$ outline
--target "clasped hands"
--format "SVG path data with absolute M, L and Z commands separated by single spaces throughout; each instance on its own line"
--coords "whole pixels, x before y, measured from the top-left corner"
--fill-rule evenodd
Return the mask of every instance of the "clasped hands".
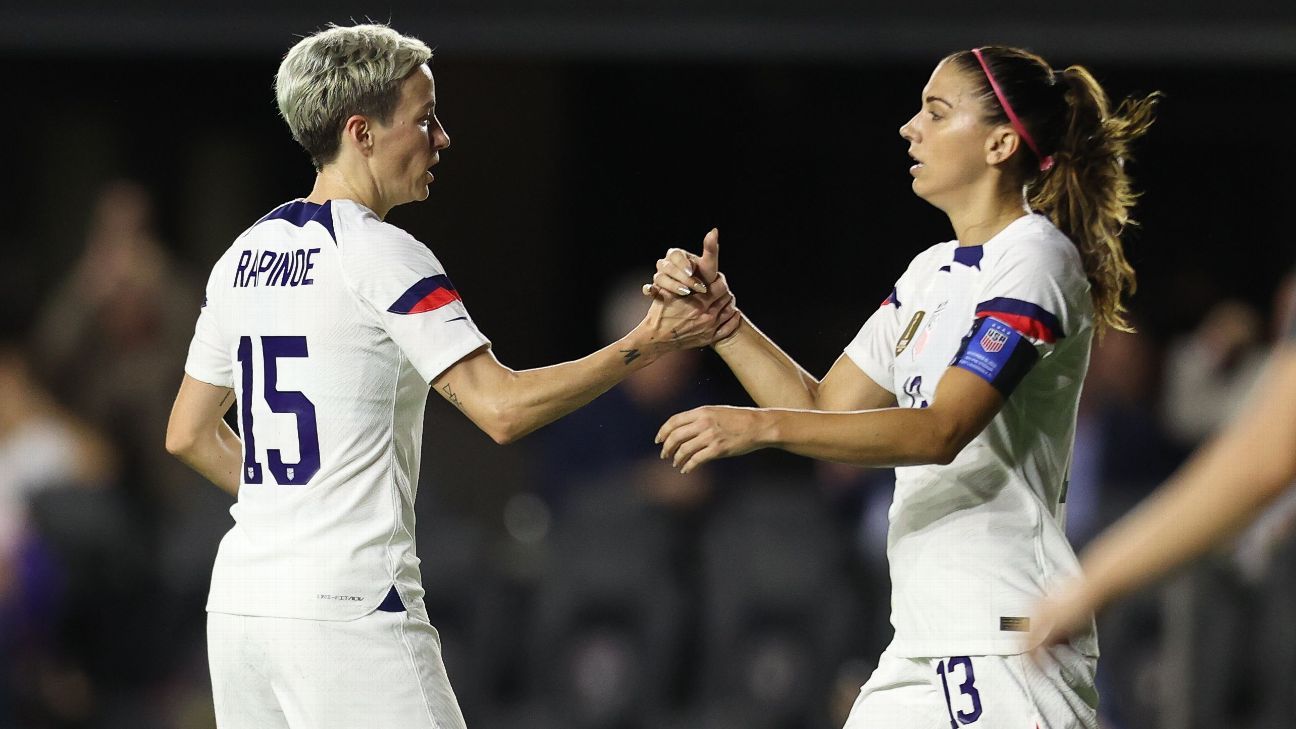
M 644 294 L 654 298 L 653 310 L 660 308 L 662 315 L 685 318 L 720 307 L 713 335 L 699 346 L 714 346 L 733 337 L 743 325 L 743 317 L 736 307 L 726 279 L 718 268 L 719 234 L 715 228 L 704 237 L 703 253 L 700 257 L 678 248 L 671 248 L 664 258 L 658 260 L 653 282 L 644 286 Z M 758 442 L 759 422 L 764 415 L 761 410 L 723 406 L 706 406 L 680 413 L 670 418 L 659 431 L 654 442 L 662 445 L 661 458 L 671 460 L 674 467 L 686 474 L 709 460 L 745 454 L 764 444 Z

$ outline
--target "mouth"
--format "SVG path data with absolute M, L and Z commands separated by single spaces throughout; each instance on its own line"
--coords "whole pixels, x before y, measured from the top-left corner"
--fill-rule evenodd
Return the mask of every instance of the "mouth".
M 911 150 L 908 155 L 915 162 L 909 169 L 910 173 L 916 175 L 918 171 L 924 168 L 924 163 L 915 156 Z

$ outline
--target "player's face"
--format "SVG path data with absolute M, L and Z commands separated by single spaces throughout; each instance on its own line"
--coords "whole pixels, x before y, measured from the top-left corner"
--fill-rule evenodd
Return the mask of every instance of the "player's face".
M 450 139 L 435 114 L 435 83 L 429 68 L 424 63 L 403 81 L 400 101 L 388 124 L 376 122 L 373 128 L 373 171 L 381 194 L 388 207 L 426 199 L 429 193 L 428 186 L 434 179 L 430 169 L 439 162 L 439 151 L 450 146 Z
M 990 167 L 987 161 L 985 146 L 991 127 L 982 121 L 984 112 L 975 82 L 959 69 L 947 62 L 942 62 L 934 71 L 922 93 L 920 110 L 900 128 L 900 134 L 909 144 L 909 151 L 916 163 L 910 168 L 913 189 L 917 195 L 943 209 L 957 200 L 959 194 L 984 175 Z

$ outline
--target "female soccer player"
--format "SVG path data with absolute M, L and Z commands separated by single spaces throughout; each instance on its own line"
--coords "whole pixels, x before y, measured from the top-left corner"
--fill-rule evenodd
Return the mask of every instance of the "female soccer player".
M 914 159 L 912 190 L 948 215 L 957 239 L 930 247 L 916 257 L 821 382 L 811 376 L 746 319 L 733 335 L 713 345 L 761 408 L 706 407 L 675 415 L 661 427 L 662 454 L 685 472 L 713 459 L 773 446 L 815 458 L 897 469 L 889 539 L 895 636 L 852 709 L 847 728 L 980 726 L 1049 729 L 1096 726 L 1096 638 L 1091 623 L 1068 643 L 1049 648 L 1038 665 L 1025 658 L 1030 609 L 1049 584 L 1077 572 L 1076 559 L 1063 533 L 1062 518 L 1078 401 L 1095 330 L 1127 328 L 1122 298 L 1135 284 L 1119 238 L 1135 198 L 1123 166 L 1130 144 L 1151 125 L 1156 98 L 1127 100 L 1113 111 L 1102 88 L 1083 66 L 1055 71 L 1040 57 L 1016 48 L 989 47 L 955 53 L 940 62 L 922 92 L 920 110 L 899 129 Z M 671 294 L 720 274 L 685 252 L 674 250 L 658 263 L 655 288 Z M 703 248 L 718 245 L 712 232 Z
M 451 142 L 438 117 L 430 47 L 378 23 L 332 27 L 301 39 L 282 60 L 275 84 L 280 112 L 317 169 L 310 195 L 276 207 L 237 238 L 213 267 L 167 431 L 167 450 L 237 498 L 233 526 L 220 544 L 208 604 L 208 643 L 216 722 L 221 729 L 345 729 L 385 726 L 463 729 L 464 721 L 441 660 L 440 640 L 427 615 L 414 538 L 414 505 L 419 479 L 424 411 L 430 386 L 500 444 L 511 442 L 593 400 L 631 373 L 678 349 L 703 346 L 733 321 L 724 286 L 712 287 L 702 300 L 673 308 L 654 301 L 643 321 L 620 340 L 583 358 L 542 368 L 514 370 L 499 362 L 437 257 L 420 241 L 384 220 L 393 207 L 427 199 L 434 167 Z M 240 433 L 236 435 L 223 419 L 237 393 Z

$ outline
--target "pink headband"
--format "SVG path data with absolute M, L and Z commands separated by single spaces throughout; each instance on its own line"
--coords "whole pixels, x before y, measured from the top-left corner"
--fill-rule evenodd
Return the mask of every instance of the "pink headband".
M 993 91 L 1006 114 L 1012 127 L 1019 135 L 1040 161 L 1039 171 L 1046 171 L 1052 168 L 1055 160 L 1052 155 L 1044 157 L 1033 139 L 1027 131 L 1024 125 L 1015 113 L 990 70 L 983 56 L 980 48 L 975 48 L 971 51 L 982 67 Z

